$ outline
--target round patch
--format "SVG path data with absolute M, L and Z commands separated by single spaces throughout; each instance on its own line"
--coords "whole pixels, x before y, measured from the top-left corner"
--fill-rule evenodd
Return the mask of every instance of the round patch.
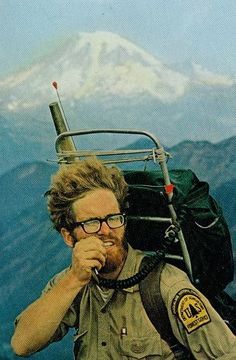
M 188 333 L 190 333 L 196 330 L 200 327 L 210 322 L 211 320 L 206 308 L 203 302 L 195 292 L 191 289 L 183 289 L 177 293 L 172 303 L 172 311 L 179 319 L 182 323 L 186 329 Z

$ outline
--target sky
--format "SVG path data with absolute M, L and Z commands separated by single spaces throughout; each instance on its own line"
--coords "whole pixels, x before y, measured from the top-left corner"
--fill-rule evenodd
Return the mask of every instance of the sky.
M 107 31 L 116 33 L 128 39 L 149 52 L 167 65 L 197 63 L 211 71 L 235 76 L 236 62 L 236 0 L 69 0 L 0 0 L 0 21 L 1 25 L 0 48 L 0 79 L 25 67 L 44 52 L 50 46 L 61 39 L 80 32 Z

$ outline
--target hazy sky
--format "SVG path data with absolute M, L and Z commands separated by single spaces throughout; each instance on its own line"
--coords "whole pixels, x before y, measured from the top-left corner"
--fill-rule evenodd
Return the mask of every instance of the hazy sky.
M 154 55 L 166 64 L 195 62 L 213 71 L 235 75 L 236 63 L 236 0 L 69 0 L 0 0 L 0 20 L 1 26 L 0 49 L 0 78 L 20 68 L 42 53 L 51 43 L 62 37 L 79 32 L 106 31 L 114 32 L 127 38 Z

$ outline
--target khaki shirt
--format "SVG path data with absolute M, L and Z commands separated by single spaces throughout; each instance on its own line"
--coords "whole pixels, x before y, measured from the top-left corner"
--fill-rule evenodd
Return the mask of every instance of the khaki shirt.
M 74 339 L 77 355 L 76 359 L 85 360 L 115 360 L 150 359 L 155 360 L 160 359 L 173 360 L 174 356 L 168 345 L 160 336 L 150 321 L 141 302 L 140 294 L 138 285 L 122 290 L 107 290 L 103 292 L 92 282 L 85 287 L 81 302 L 79 318 L 79 328 L 75 334 Z M 181 343 L 190 349 L 196 359 L 210 359 L 231 360 L 236 359 L 236 338 L 229 329 L 204 296 L 192 286 L 186 274 L 170 264 L 166 264 L 161 275 L 161 293 L 167 308 L 169 317 L 174 334 Z M 134 250 L 130 246 L 127 259 L 118 279 L 128 278 L 138 271 L 140 263 L 144 255 L 141 251 Z M 69 327 L 74 327 L 76 320 L 75 308 L 72 304 L 62 322 L 52 341 L 57 341 L 67 333 Z M 66 270 L 50 280 L 44 291 L 49 291 Z

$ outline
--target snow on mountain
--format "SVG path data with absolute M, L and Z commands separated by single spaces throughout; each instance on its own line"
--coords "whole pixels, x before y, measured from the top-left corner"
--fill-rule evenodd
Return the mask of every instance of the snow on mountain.
M 23 109 L 29 109 L 42 104 L 52 97 L 52 91 L 50 87 L 50 82 L 56 79 L 63 89 L 63 95 L 65 99 L 78 99 L 94 95 L 113 96 L 136 96 L 144 93 L 164 102 L 171 102 L 184 94 L 189 84 L 188 77 L 170 69 L 157 59 L 129 41 L 113 33 L 101 32 L 82 33 L 62 43 L 22 72 L 12 75 L 0 81 L 0 107 L 9 111 L 17 111 Z
M 193 63 L 192 65 L 193 75 L 194 73 L 193 81 L 198 84 L 204 85 L 217 86 L 223 86 L 228 87 L 233 86 L 236 82 L 236 80 L 228 75 L 217 74 L 204 68 L 203 66 L 199 64 Z
M 166 103 L 175 101 L 197 84 L 215 86 L 225 86 L 229 87 L 235 84 L 235 79 L 231 79 L 230 76 L 215 74 L 198 64 L 193 64 L 192 76 L 185 75 L 181 72 L 175 71 L 167 67 L 156 58 L 126 39 L 116 34 L 107 32 L 96 32 L 92 33 L 81 33 L 58 44 L 31 65 L 24 70 L 0 80 L 0 109 L 12 112 L 34 108 L 43 104 L 53 97 L 53 92 L 49 84 L 56 79 L 63 89 L 63 98 L 70 101 L 87 98 L 93 96 L 113 96 L 136 97 L 144 94 Z
M 57 95 L 50 84 L 57 80 L 64 109 L 71 129 L 98 128 L 134 128 L 147 130 L 158 136 L 163 144 L 170 146 L 184 140 L 206 140 L 216 142 L 235 135 L 235 109 L 236 82 L 232 76 L 215 73 L 196 63 L 180 66 L 167 66 L 153 56 L 126 39 L 116 34 L 104 32 L 82 33 L 56 44 L 49 49 L 42 51 L 41 56 L 24 69 L 0 80 L 0 110 L 1 136 L 0 167 L 2 172 L 26 160 L 51 159 L 54 154 L 55 131 L 47 104 L 57 101 Z M 79 145 L 88 148 L 103 148 L 104 144 L 109 148 L 124 146 L 111 137 L 82 138 Z M 127 139 L 123 141 L 127 144 L 136 139 Z

